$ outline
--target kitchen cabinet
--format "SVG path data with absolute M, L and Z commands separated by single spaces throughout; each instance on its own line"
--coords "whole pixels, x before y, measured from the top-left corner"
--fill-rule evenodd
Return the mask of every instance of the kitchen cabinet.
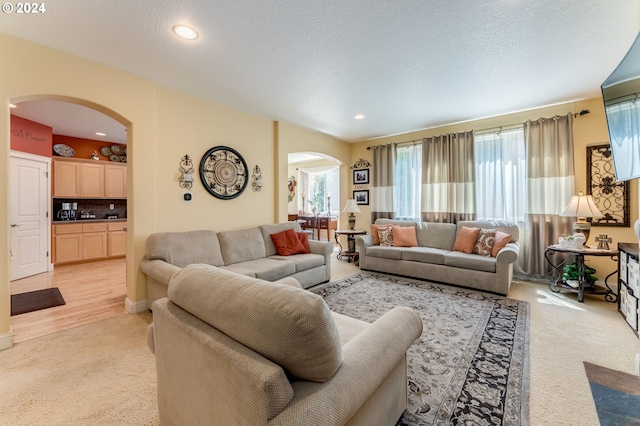
M 116 163 L 108 163 L 90 160 L 68 158 L 60 159 L 54 158 L 53 163 L 53 197 L 58 198 L 126 198 L 126 164 Z
M 53 160 L 53 197 L 79 197 L 81 192 L 80 183 L 81 178 L 80 175 L 81 163 Z
M 126 222 L 118 222 L 116 223 L 108 223 L 108 257 L 126 256 Z
M 120 164 L 105 164 L 104 166 L 105 198 L 126 198 L 127 194 L 126 188 L 127 180 L 127 172 L 126 165 Z
M 52 258 L 54 264 L 101 259 L 126 255 L 126 222 L 109 223 L 104 222 L 53 224 L 54 245 Z
M 105 198 L 105 184 L 104 165 L 95 161 L 92 163 L 81 163 L 80 176 L 80 186 L 81 190 L 80 195 L 82 197 L 97 198 Z

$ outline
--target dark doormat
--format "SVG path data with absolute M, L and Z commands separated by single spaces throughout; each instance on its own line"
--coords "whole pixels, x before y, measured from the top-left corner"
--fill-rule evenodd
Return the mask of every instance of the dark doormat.
M 600 422 L 601 426 L 620 426 L 627 425 L 640 426 L 640 377 L 600 366 L 587 362 L 583 362 Z
M 66 303 L 58 288 L 52 288 L 11 295 L 11 316 L 13 316 L 25 313 L 49 308 L 66 304 Z

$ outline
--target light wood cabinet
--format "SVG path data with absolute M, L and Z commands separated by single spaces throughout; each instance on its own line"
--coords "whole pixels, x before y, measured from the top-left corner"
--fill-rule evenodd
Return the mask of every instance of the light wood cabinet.
M 126 256 L 126 222 L 120 222 L 116 223 L 108 223 L 108 256 L 111 257 Z
M 126 188 L 127 178 L 127 170 L 125 165 L 117 164 L 105 164 L 104 167 L 105 195 L 106 198 L 126 198 L 127 194 Z
M 126 255 L 126 222 L 108 223 L 102 222 L 94 223 L 81 223 L 59 224 L 53 225 L 54 244 L 52 257 L 54 264 L 91 260 L 122 256 Z
M 105 198 L 105 184 L 104 165 L 94 161 L 93 163 L 81 163 L 80 176 L 80 186 L 81 190 L 79 194 L 83 197 L 96 198 Z
M 94 160 L 74 159 L 53 159 L 53 197 L 62 198 L 126 198 L 126 164 L 98 162 Z
M 75 163 L 77 162 L 53 160 L 53 197 L 79 197 L 81 193 L 80 183 L 81 179 L 81 163 Z

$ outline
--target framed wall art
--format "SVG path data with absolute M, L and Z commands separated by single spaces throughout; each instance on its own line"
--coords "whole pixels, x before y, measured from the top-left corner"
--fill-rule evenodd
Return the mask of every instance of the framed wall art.
M 356 169 L 354 170 L 353 171 L 353 184 L 356 185 L 360 185 L 369 184 L 369 169 Z
M 592 196 L 597 207 L 603 213 L 604 217 L 591 219 L 592 225 L 599 226 L 609 226 L 630 227 L 630 208 L 629 181 L 617 182 L 615 176 L 610 144 L 587 146 L 587 193 Z
M 369 205 L 369 190 L 356 190 L 354 191 L 353 192 L 353 199 L 357 201 L 355 202 L 359 205 Z

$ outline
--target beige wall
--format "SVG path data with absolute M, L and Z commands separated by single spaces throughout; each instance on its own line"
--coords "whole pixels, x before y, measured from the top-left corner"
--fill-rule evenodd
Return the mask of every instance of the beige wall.
M 544 108 L 464 123 L 436 128 L 359 143 L 351 144 L 351 162 L 355 162 L 359 157 L 372 162 L 372 151 L 365 148 L 382 144 L 403 142 L 447 133 L 474 130 L 479 130 L 522 123 L 528 120 L 557 115 L 575 114 L 585 109 L 590 110 L 590 114 L 575 117 L 573 123 L 575 179 L 576 191 L 582 191 L 586 193 L 586 146 L 591 145 L 596 145 L 609 142 L 604 112 L 604 108 L 600 97 L 583 101 L 575 102 Z M 613 240 L 611 247 L 615 249 L 618 242 L 636 242 L 636 237 L 632 227 L 604 227 L 593 226 L 591 232 L 589 244 L 594 245 L 593 237 L 602 234 L 608 234 Z M 597 270 L 597 276 L 602 279 L 610 272 L 617 268 L 615 262 L 607 258 L 593 258 L 587 258 L 589 265 Z M 632 180 L 630 187 L 630 224 L 632 225 L 638 217 L 638 189 L 637 180 Z M 370 223 L 371 211 L 369 206 L 360 206 L 362 213 L 356 213 L 356 219 L 359 227 L 369 228 Z
M 148 235 L 157 231 L 207 229 L 223 230 L 243 228 L 287 219 L 287 153 L 305 150 L 325 154 L 346 163 L 349 157 L 348 145 L 329 136 L 247 114 L 158 86 L 152 81 L 48 48 L 0 34 L 0 52 L 10 60 L 0 61 L 0 114 L 3 124 L 0 128 L 0 199 L 6 200 L 0 208 L 0 301 L 0 350 L 10 346 L 9 229 L 8 195 L 9 187 L 9 103 L 44 98 L 64 100 L 83 104 L 106 113 L 128 126 L 128 185 L 127 298 L 134 311 L 146 306 L 146 281 L 137 267 L 144 254 L 144 244 Z M 212 197 L 203 188 L 197 172 L 201 157 L 210 148 L 219 145 L 229 146 L 240 152 L 251 169 L 257 164 L 262 169 L 263 187 L 258 193 L 251 190 L 251 181 L 244 193 L 236 199 L 224 201 Z M 180 160 L 186 153 L 193 159 L 196 175 L 192 190 L 194 198 L 189 204 L 183 201 L 183 190 L 178 184 Z

